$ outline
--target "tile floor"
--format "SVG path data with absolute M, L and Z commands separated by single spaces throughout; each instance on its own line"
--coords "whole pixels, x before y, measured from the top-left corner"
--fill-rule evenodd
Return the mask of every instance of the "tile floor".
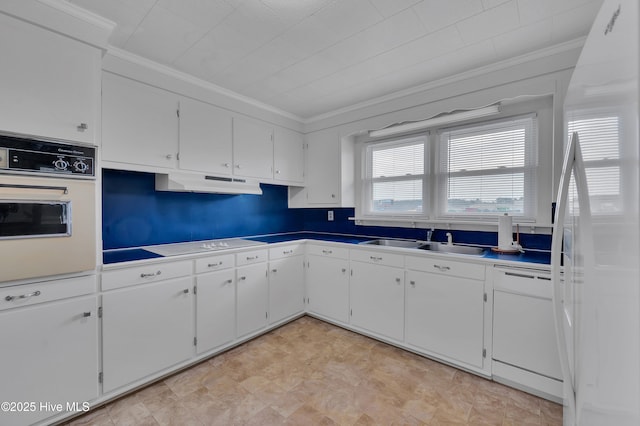
M 306 316 L 247 343 L 106 405 L 72 421 L 66 425 L 261 425 L 381 425 L 385 424 L 422 425 L 562 425 L 562 406 L 550 402 L 382 343 Z

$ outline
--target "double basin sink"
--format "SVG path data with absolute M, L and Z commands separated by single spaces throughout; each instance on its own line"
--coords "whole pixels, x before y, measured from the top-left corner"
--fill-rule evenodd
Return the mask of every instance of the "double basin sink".
M 478 247 L 466 246 L 434 242 L 429 242 L 414 240 L 377 239 L 373 240 L 365 241 L 359 244 L 369 245 L 418 249 L 441 253 L 450 253 L 455 254 L 474 255 L 478 256 L 484 254 L 484 249 Z

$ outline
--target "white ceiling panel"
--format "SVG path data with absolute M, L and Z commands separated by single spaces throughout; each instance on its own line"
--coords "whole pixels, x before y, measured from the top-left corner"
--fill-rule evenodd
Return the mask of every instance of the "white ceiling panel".
M 479 67 L 491 61 L 506 59 L 581 37 L 587 33 L 603 0 L 107 0 L 65 0 L 114 21 L 117 25 L 110 39 L 112 45 L 185 72 L 222 87 L 256 99 L 303 118 L 311 118 L 367 100 Z

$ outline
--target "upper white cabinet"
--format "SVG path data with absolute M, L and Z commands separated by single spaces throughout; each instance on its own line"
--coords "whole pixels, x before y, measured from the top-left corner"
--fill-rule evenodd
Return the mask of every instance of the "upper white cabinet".
M 175 95 L 160 89 L 109 73 L 103 73 L 102 86 L 102 157 L 104 161 L 131 164 L 155 168 L 172 169 L 177 166 L 178 142 L 178 101 Z
M 0 131 L 96 144 L 96 124 L 98 119 L 101 53 L 99 49 L 13 18 L 0 13 L 0 52 L 2 56 L 2 65 L 0 69 Z
M 233 117 L 233 140 L 234 174 L 236 175 L 264 179 L 273 179 L 273 127 L 263 122 L 246 118 Z
M 352 142 L 342 139 L 337 131 L 330 129 L 309 134 L 306 138 L 305 188 L 289 188 L 289 207 L 352 207 L 354 202 L 353 174 L 354 170 L 354 148 Z
M 302 134 L 288 129 L 277 127 L 274 131 L 274 180 L 295 185 L 304 185 L 304 145 Z
M 179 135 L 179 169 L 223 175 L 228 175 L 232 173 L 232 116 L 230 112 L 206 103 L 186 98 L 180 98 Z

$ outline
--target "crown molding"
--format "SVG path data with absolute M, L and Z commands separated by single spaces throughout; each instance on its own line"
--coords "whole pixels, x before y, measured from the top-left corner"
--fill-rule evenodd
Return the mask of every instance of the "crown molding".
M 39 2 L 76 18 L 93 26 L 101 28 L 111 33 L 116 26 L 116 23 L 99 15 L 63 0 L 38 0 Z
M 107 47 L 107 53 L 115 57 L 142 67 L 151 69 L 162 74 L 216 93 L 249 105 L 298 122 L 303 124 L 303 118 L 299 116 L 249 97 L 230 90 L 171 67 L 164 65 L 111 45 Z
M 361 102 L 329 112 L 303 119 L 303 124 L 310 124 L 337 116 L 343 114 L 352 112 L 415 94 L 475 77 L 485 74 L 494 72 L 528 62 L 573 50 L 578 48 L 582 48 L 586 39 L 585 36 L 549 47 L 500 61 L 447 77 L 426 83 Z

